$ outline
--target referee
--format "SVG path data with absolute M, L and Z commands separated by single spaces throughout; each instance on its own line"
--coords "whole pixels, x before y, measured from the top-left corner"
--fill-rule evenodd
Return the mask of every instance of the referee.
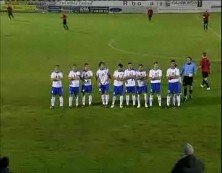
M 192 99 L 192 93 L 193 89 L 192 85 L 193 81 L 193 77 L 197 70 L 195 63 L 192 62 L 192 58 L 191 57 L 187 57 L 187 61 L 183 66 L 181 72 L 181 74 L 179 75 L 183 76 L 183 80 L 184 92 L 184 101 L 188 100 L 187 99 L 187 89 L 189 86 L 189 99 Z

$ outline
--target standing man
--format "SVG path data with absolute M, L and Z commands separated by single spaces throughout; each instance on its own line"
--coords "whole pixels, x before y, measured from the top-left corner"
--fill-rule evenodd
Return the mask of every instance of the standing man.
M 138 104 L 137 108 L 140 108 L 141 106 L 141 95 L 144 94 L 144 100 L 146 109 L 148 107 L 147 92 L 148 94 L 147 79 L 147 72 L 143 69 L 143 65 L 141 64 L 140 63 L 138 71 L 136 72 L 137 86 L 137 100 Z
M 152 16 L 153 16 L 153 12 L 152 8 L 148 8 L 148 9 L 147 13 L 149 22 L 151 22 Z
M 82 101 L 82 105 L 84 108 L 85 104 L 85 98 L 87 93 L 88 95 L 88 102 L 90 107 L 92 103 L 92 83 L 93 73 L 90 69 L 90 67 L 88 63 L 85 63 L 84 66 L 84 68 L 81 74 L 81 78 L 83 82 L 82 89 L 82 95 L 83 93 Z
M 62 23 L 65 30 L 69 30 L 67 23 L 67 15 L 64 13 L 62 13 L 62 18 L 61 16 L 62 20 Z
M 175 60 L 171 60 L 171 64 L 169 69 L 167 70 L 168 86 L 167 104 L 167 108 L 169 108 L 171 100 L 171 98 L 175 96 L 175 101 L 177 101 L 177 106 L 180 107 L 180 97 L 181 89 L 179 80 L 180 76 L 180 74 L 179 70 L 176 66 L 176 64 Z
M 124 77 L 126 81 L 125 80 L 126 94 L 126 105 L 129 106 L 130 98 L 130 93 L 132 96 L 133 106 L 137 105 L 136 104 L 136 84 L 135 80 L 136 76 L 136 71 L 134 70 L 131 62 L 129 62 L 128 65 L 128 69 L 125 70 L 125 72 Z
M 183 157 L 177 161 L 177 162 L 173 168 L 171 172 L 172 173 L 204 173 L 205 167 L 204 169 L 204 164 L 199 160 L 195 157 L 194 152 L 193 146 L 187 143 L 188 144 L 185 144 L 183 153 Z
M 73 99 L 73 95 L 75 98 L 75 104 L 77 108 L 79 104 L 79 95 L 80 79 L 80 73 L 77 69 L 77 67 L 75 63 L 72 67 L 72 69 L 69 73 L 68 77 L 70 81 L 69 90 L 69 108 L 72 108 Z
M 124 74 L 123 66 L 124 65 L 120 64 L 119 63 L 118 68 L 114 73 L 113 75 L 114 81 L 114 85 L 113 98 L 111 108 L 114 108 L 116 99 L 116 95 L 117 97 L 119 94 L 120 98 L 120 108 L 123 108 L 123 90 Z
M 183 66 L 181 70 L 181 74 L 179 75 L 183 76 L 183 80 L 184 94 L 184 101 L 187 101 L 187 85 L 189 88 L 189 99 L 192 99 L 192 95 L 193 87 L 192 85 L 193 81 L 193 77 L 196 73 L 197 69 L 195 63 L 192 62 L 192 58 L 191 57 L 187 57 L 187 61 Z
M 150 92 L 151 90 L 149 101 L 150 101 L 149 103 L 150 105 L 148 106 L 152 107 L 153 103 L 153 97 L 156 92 L 158 100 L 159 107 L 161 107 L 161 82 L 162 74 L 162 70 L 159 69 L 158 62 L 154 62 L 154 68 L 149 71 L 149 77 L 151 81 L 151 88 Z
M 101 98 L 103 106 L 107 107 L 109 102 L 109 81 L 111 78 L 111 76 L 108 69 L 105 67 L 105 63 L 104 62 L 100 62 L 99 65 L 99 69 L 97 71 L 96 76 L 96 80 L 98 84 L 99 88 L 99 91 L 101 95 Z
M 209 16 L 210 16 L 207 10 L 206 10 L 203 15 L 204 31 L 205 29 L 207 31 L 208 30 L 208 26 Z
M 63 93 L 62 82 L 63 74 L 59 69 L 59 65 L 56 65 L 53 72 L 51 74 L 52 87 L 51 92 L 52 96 L 51 101 L 51 107 L 49 108 L 53 109 L 55 106 L 55 102 L 57 94 L 59 96 L 60 106 L 62 109 L 63 107 Z
M 11 5 L 8 5 L 7 10 L 9 19 L 11 20 L 13 18 L 14 20 L 13 10 Z
M 200 85 L 203 89 L 206 85 L 208 91 L 209 89 L 210 91 L 209 80 L 208 82 L 208 77 L 211 71 L 211 64 L 207 56 L 206 52 L 204 52 L 202 56 L 202 59 L 201 59 L 199 68 L 201 69 L 202 73 L 203 80 L 201 85 Z

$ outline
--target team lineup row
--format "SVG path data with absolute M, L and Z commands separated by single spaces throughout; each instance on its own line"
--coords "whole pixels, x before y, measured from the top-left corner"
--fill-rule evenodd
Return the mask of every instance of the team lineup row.
M 111 75 L 106 67 L 104 62 L 99 62 L 99 68 L 96 73 L 96 79 L 101 96 L 102 104 L 106 107 L 108 106 L 109 100 L 110 81 L 113 79 L 113 95 L 111 108 L 115 107 L 115 102 L 118 95 L 120 98 L 120 108 L 124 107 L 123 106 L 123 102 L 124 86 L 125 84 L 125 96 L 126 106 L 129 106 L 131 101 L 133 106 L 141 107 L 141 96 L 144 95 L 144 103 L 145 107 L 152 107 L 154 94 L 157 94 L 158 104 L 161 108 L 162 104 L 161 95 L 161 86 L 162 70 L 158 66 L 158 62 L 154 62 L 154 66 L 148 73 L 143 69 L 143 65 L 140 63 L 138 70 L 135 70 L 132 65 L 132 63 L 128 63 L 128 68 L 124 70 L 122 64 L 118 64 L 118 69 L 114 71 L 113 75 Z M 195 64 L 191 62 L 192 58 L 188 57 L 188 63 L 184 65 L 181 70 L 178 69 L 175 60 L 171 60 L 170 66 L 171 67 L 167 69 L 166 74 L 168 81 L 167 107 L 169 107 L 171 103 L 175 106 L 180 106 L 181 98 L 181 75 L 184 75 L 184 82 L 191 86 L 192 86 L 193 75 L 195 74 L 197 69 Z M 78 71 L 77 66 L 73 65 L 71 70 L 68 75 L 70 81 L 69 90 L 69 107 L 71 108 L 73 103 L 73 99 L 75 99 L 75 106 L 79 106 L 80 81 L 82 81 L 81 89 L 82 95 L 82 106 L 85 106 L 86 102 L 86 95 L 88 95 L 88 101 L 89 107 L 92 103 L 92 83 L 93 73 L 90 69 L 89 64 L 85 63 L 83 71 Z M 63 73 L 59 69 L 59 65 L 55 65 L 55 70 L 51 74 L 52 86 L 51 95 L 52 93 L 51 104 L 51 108 L 54 108 L 55 104 L 56 95 L 60 96 L 59 97 L 60 103 L 60 107 L 63 107 L 63 98 L 62 83 Z M 150 79 L 150 94 L 148 99 L 148 94 L 147 79 Z M 132 99 L 130 100 L 130 94 Z M 190 96 L 191 98 L 191 91 Z

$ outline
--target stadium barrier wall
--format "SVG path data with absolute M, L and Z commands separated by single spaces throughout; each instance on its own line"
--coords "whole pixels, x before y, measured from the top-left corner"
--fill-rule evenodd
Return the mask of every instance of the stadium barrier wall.
M 221 0 L 213 0 L 209 1 L 205 0 L 171 0 L 159 1 L 160 0 L 153 1 L 122 1 L 95 1 L 57 1 L 53 2 L 41 1 L 17 1 L 13 3 L 17 3 L 13 7 L 15 11 L 34 11 L 45 12 L 60 12 L 63 10 L 72 13 L 147 13 L 147 8 L 152 7 L 155 13 L 195 13 L 202 12 L 206 10 L 213 12 L 221 12 Z M 6 8 L 4 5 L 4 9 Z
M 38 10 L 37 6 L 35 5 L 12 5 L 13 10 L 16 12 L 37 12 Z M 7 7 L 9 6 L 1 4 L 0 6 L 0 10 L 3 11 L 7 11 Z

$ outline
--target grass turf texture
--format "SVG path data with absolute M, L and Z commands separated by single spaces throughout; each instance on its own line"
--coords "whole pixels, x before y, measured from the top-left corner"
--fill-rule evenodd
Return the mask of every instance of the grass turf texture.
M 13 172 L 20 173 L 57 173 L 61 172 L 96 173 L 140 173 L 144 172 L 155 173 L 169 172 L 175 162 L 181 155 L 183 143 L 189 142 L 194 145 L 197 154 L 206 164 L 207 172 L 212 173 L 220 172 L 220 113 L 221 103 L 220 99 L 221 93 L 220 38 L 215 32 L 220 33 L 220 14 L 211 14 L 210 28 L 207 32 L 203 31 L 201 14 L 160 14 L 154 16 L 152 23 L 148 22 L 146 16 L 141 14 L 135 15 L 99 15 L 83 14 L 68 15 L 68 23 L 70 31 L 65 31 L 62 27 L 59 14 L 15 14 L 16 21 L 9 21 L 6 15 L 1 12 L 1 154 L 9 156 L 11 160 L 11 168 Z M 80 69 L 84 63 L 88 61 L 95 74 L 99 60 L 104 60 L 112 73 L 118 63 L 127 64 L 130 60 L 136 67 L 139 63 L 143 63 L 146 69 L 151 68 L 154 60 L 158 61 L 165 75 L 171 56 L 175 57 L 180 68 L 185 60 L 184 56 L 189 55 L 193 57 L 194 61 L 198 62 L 203 51 L 206 51 L 212 60 L 211 91 L 208 92 L 199 87 L 201 76 L 199 70 L 194 82 L 193 100 L 184 103 L 180 109 L 160 109 L 156 107 L 150 110 L 143 108 L 106 109 L 97 104 L 90 108 L 82 108 L 69 110 L 68 108 L 50 110 L 50 72 L 55 64 L 60 64 L 64 74 L 65 105 L 68 105 L 68 81 L 66 77 L 71 63 L 77 63 Z M 93 102 L 100 103 L 100 97 L 96 85 L 94 85 Z M 164 76 L 163 83 L 163 95 L 165 98 L 167 91 L 167 83 Z

